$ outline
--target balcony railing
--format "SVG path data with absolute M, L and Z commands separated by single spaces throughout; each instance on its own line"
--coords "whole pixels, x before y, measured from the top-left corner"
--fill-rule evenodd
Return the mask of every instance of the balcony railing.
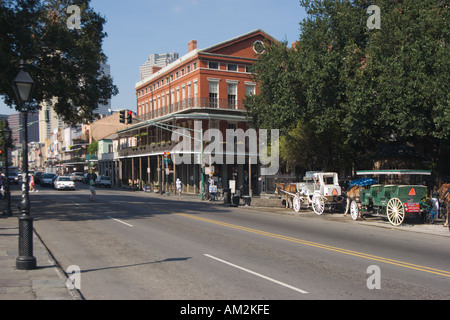
M 173 103 L 166 105 L 161 108 L 153 110 L 140 116 L 138 120 L 149 120 L 153 119 L 177 112 L 194 108 L 202 108 L 206 109 L 210 108 L 214 109 L 243 110 L 243 102 L 232 97 L 228 99 L 204 98 L 195 98 L 185 99 L 178 102 Z

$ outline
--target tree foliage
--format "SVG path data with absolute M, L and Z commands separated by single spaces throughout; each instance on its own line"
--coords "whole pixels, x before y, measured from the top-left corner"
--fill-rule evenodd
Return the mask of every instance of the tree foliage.
M 245 104 L 255 127 L 279 128 L 286 137 L 287 148 L 294 154 L 301 149 L 307 154 L 317 153 L 316 148 L 326 146 L 328 142 L 341 148 L 330 147 L 335 153 L 336 163 L 351 156 L 355 162 L 369 157 L 380 143 L 409 143 L 443 161 L 448 160 L 448 145 L 450 141 L 449 76 L 449 20 L 448 2 L 432 0 L 417 0 L 399 1 L 381 0 L 374 2 L 362 0 L 349 1 L 313 0 L 301 0 L 301 4 L 309 15 L 300 24 L 300 39 L 292 48 L 288 48 L 286 43 L 278 43 L 269 48 L 254 66 L 256 79 L 260 84 L 260 96 L 248 98 Z M 373 3 L 381 8 L 381 30 L 369 30 L 367 26 L 368 14 L 367 9 Z M 295 145 L 292 136 L 297 136 L 301 131 L 303 139 L 301 145 Z M 309 157 L 317 166 L 325 164 L 319 158 Z
M 4 98 L 5 103 L 19 111 L 12 86 L 12 82 L 18 71 L 19 61 L 23 59 L 27 64 L 29 72 L 36 84 L 33 97 L 35 101 L 28 107 L 38 109 L 42 102 L 55 102 L 53 107 L 57 114 L 67 123 L 73 124 L 92 119 L 92 111 L 98 108 L 98 104 L 106 104 L 112 95 L 116 95 L 118 91 L 111 78 L 102 72 L 101 64 L 106 62 L 106 57 L 102 51 L 102 41 L 107 36 L 103 29 L 105 19 L 89 7 L 90 0 L 74 1 L 50 0 L 0 0 L 0 93 Z M 67 7 L 72 4 L 76 5 L 80 8 L 81 18 L 81 29 L 68 29 L 67 22 L 72 13 L 67 13 Z

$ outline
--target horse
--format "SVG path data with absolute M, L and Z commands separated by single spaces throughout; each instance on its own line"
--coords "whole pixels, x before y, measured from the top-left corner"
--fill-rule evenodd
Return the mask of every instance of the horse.
M 346 206 L 346 210 L 344 216 L 348 216 L 346 215 L 348 214 L 351 202 L 355 200 L 360 197 L 360 191 L 364 189 L 362 186 L 356 185 L 354 186 L 353 186 L 347 191 L 345 195 L 347 204 Z
M 290 195 L 297 193 L 296 186 L 294 183 L 275 183 L 276 189 L 276 194 L 280 196 L 280 192 L 283 191 L 285 198 L 286 202 L 286 208 L 292 207 L 292 203 L 294 196 Z M 292 194 L 285 193 L 288 192 Z
M 449 221 L 450 201 L 450 183 L 445 183 L 447 184 L 443 184 L 439 189 L 439 201 L 442 202 L 443 207 L 445 205 L 447 213 L 446 217 L 446 221 L 444 225 L 444 227 L 450 226 L 449 225 Z

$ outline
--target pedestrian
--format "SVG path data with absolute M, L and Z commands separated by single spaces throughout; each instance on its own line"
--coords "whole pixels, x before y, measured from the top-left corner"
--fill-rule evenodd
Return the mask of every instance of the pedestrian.
M 178 178 L 177 177 L 176 184 L 176 190 L 179 195 L 181 195 L 182 189 L 182 183 L 180 179 Z
M 439 215 L 439 191 L 437 186 L 434 186 L 431 196 L 432 200 L 433 211 L 435 212 L 435 217 L 438 217 Z
M 96 194 L 95 186 L 95 182 L 93 178 L 93 175 L 91 175 L 89 183 L 89 189 L 91 193 L 90 198 L 91 201 L 93 201 Z
M 0 198 L 1 200 L 3 198 L 3 194 L 4 188 L 5 177 L 3 173 L 4 172 L 0 172 Z
M 39 190 L 35 189 L 35 185 L 34 176 L 32 173 L 30 176 L 30 183 L 29 181 L 30 188 L 30 192 L 39 192 L 37 191 Z
M 3 172 L 0 171 L 0 190 L 3 191 L 4 181 L 5 181 L 5 177 L 3 173 Z
M 208 180 L 209 185 L 208 192 L 209 201 L 214 201 L 215 199 L 215 193 L 216 195 L 215 188 L 215 183 L 214 179 L 212 175 L 211 174 Z

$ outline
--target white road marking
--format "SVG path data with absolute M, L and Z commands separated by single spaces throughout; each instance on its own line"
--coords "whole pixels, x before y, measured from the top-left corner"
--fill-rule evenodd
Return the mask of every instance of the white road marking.
M 120 223 L 121 223 L 130 227 L 133 227 L 133 225 L 127 223 L 122 221 L 109 216 L 108 217 L 108 218 Z
M 245 268 L 236 265 L 226 261 L 210 255 L 206 254 L 204 254 L 205 256 L 215 260 L 231 266 L 241 270 L 257 276 L 267 280 L 275 283 L 293 290 L 299 292 L 303 294 L 307 294 L 309 293 L 305 291 L 287 284 L 271 278 L 260 274 Z

